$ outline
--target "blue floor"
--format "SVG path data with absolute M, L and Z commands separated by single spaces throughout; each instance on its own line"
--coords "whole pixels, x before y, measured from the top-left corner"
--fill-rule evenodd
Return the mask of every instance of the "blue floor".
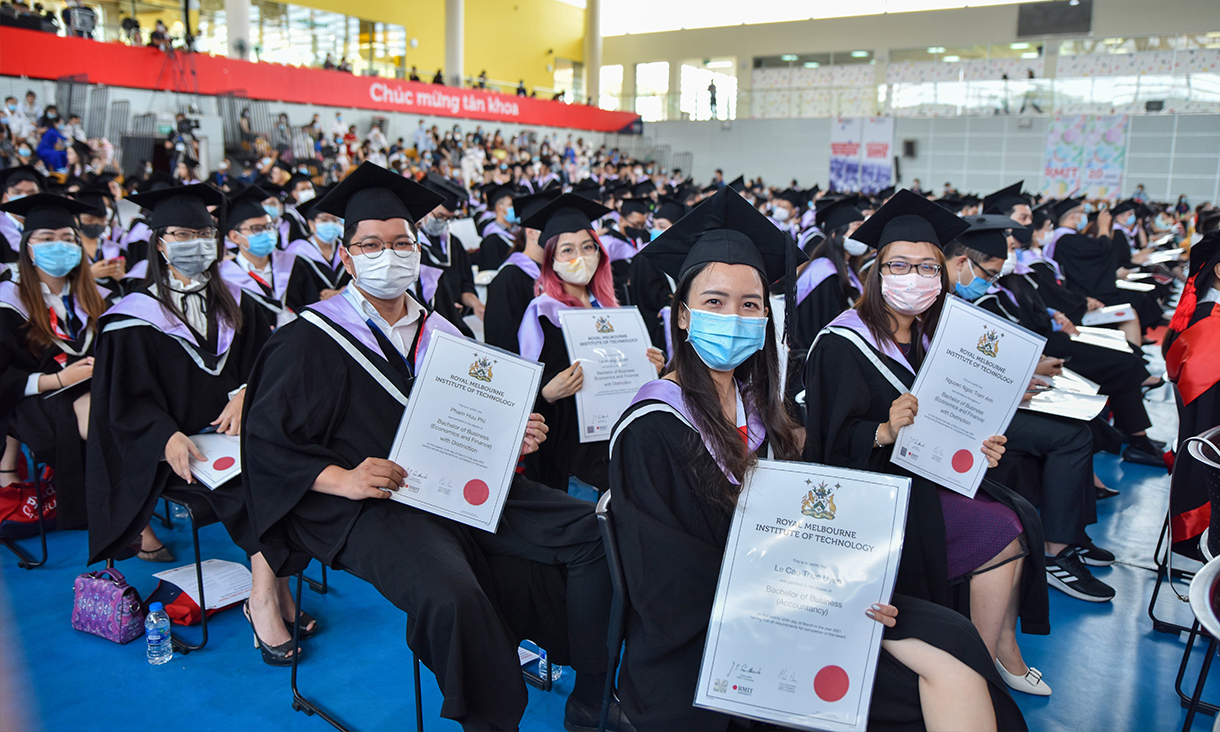
M 262 665 L 241 611 L 225 611 L 212 619 L 209 647 L 156 668 L 147 665 L 142 638 L 123 647 L 71 629 L 72 581 L 85 568 L 85 533 L 63 531 L 49 536 L 50 560 L 46 568 L 20 570 L 11 555 L 0 549 L 0 730 L 328 730 L 326 722 L 290 710 L 289 670 Z M 1118 564 L 1096 572 L 1119 593 L 1113 603 L 1092 605 L 1051 590 L 1052 635 L 1019 637 L 1027 661 L 1042 670 L 1055 695 L 1045 699 L 1016 694 L 1032 730 L 1180 730 L 1185 715 L 1172 688 L 1185 640 L 1153 631 L 1145 610 L 1152 588 L 1152 553 L 1167 505 L 1168 480 L 1163 470 L 1121 463 L 1108 454 L 1096 457 L 1096 472 L 1122 495 L 1099 504 L 1100 521 L 1090 532 L 1095 542 L 1116 552 Z M 301 664 L 300 688 L 356 730 L 414 729 L 414 698 L 404 617 L 367 584 L 344 573 L 331 573 L 331 592 L 325 596 L 305 591 L 305 609 L 320 618 L 325 630 L 308 642 Z M 570 674 L 549 694 L 532 688 L 522 730 L 562 730 L 563 701 L 571 687 Z M 432 675 L 423 669 L 425 728 L 452 731 L 459 726 L 438 716 L 441 698 Z M 1172 402 L 1154 393 L 1150 406 L 1156 438 L 1172 439 L 1177 424 Z M 221 527 L 213 525 L 201 533 L 206 555 L 238 561 L 242 558 Z M 150 574 L 164 568 L 130 559 L 119 566 L 145 597 L 157 584 Z M 158 532 L 180 558 L 190 555 L 190 534 L 182 526 Z M 1163 592 L 1161 614 L 1188 625 L 1190 608 Z M 1186 684 L 1189 692 L 1203 656 L 1202 647 L 1193 657 Z M 1203 698 L 1220 701 L 1220 682 L 1213 678 Z M 1210 730 L 1213 718 L 1199 714 L 1192 728 Z

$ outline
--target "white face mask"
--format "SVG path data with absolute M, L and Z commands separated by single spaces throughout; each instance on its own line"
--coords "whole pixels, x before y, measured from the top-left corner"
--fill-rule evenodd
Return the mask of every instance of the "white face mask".
M 585 255 L 576 258 L 569 262 L 554 261 L 552 267 L 555 272 L 563 281 L 575 285 L 583 286 L 588 284 L 592 279 L 596 271 L 599 260 L 598 255 Z
M 1001 276 L 1007 276 L 1013 272 L 1017 263 L 1017 254 L 1015 250 L 1009 251 L 1000 271 Z
M 421 256 L 419 251 L 403 253 L 387 250 L 374 258 L 363 254 L 352 256 L 356 285 L 371 296 L 386 300 L 390 300 L 402 296 L 418 277 Z
M 865 254 L 868 250 L 868 246 L 860 242 L 850 238 L 844 239 L 843 247 L 847 254 L 851 256 L 860 256 Z
M 298 203 L 303 204 L 314 199 L 316 196 L 316 192 L 312 189 L 305 189 L 307 190 L 298 191 L 296 195 Z
M 782 222 L 786 221 L 789 217 L 789 212 L 786 208 L 780 207 L 776 207 L 773 211 L 772 215 L 775 220 Z

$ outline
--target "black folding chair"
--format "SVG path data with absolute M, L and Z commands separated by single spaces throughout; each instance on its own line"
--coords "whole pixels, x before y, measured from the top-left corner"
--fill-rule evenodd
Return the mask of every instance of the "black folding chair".
M 1195 615 L 1176 679 L 1175 688 L 1187 713 L 1182 732 L 1189 732 L 1197 711 L 1212 715 L 1217 714 L 1217 706 L 1200 701 L 1202 692 L 1213 660 L 1215 656 L 1220 635 L 1220 619 L 1217 615 L 1216 602 L 1220 600 L 1220 581 L 1220 560 L 1212 560 L 1199 571 L 1191 582 L 1189 593 L 1191 609 Z M 1188 698 L 1182 690 L 1181 685 L 1200 626 L 1208 637 L 1207 651 L 1192 695 Z
M 185 655 L 205 647 L 208 641 L 208 618 L 202 571 L 202 563 L 198 529 L 215 523 L 219 520 L 207 499 L 197 493 L 172 487 L 162 491 L 162 497 L 166 503 L 166 516 L 170 514 L 172 505 L 182 506 L 186 511 L 192 534 L 195 567 L 201 614 L 201 640 L 196 644 L 191 644 L 180 638 L 177 632 L 173 634 L 171 640 L 175 651 Z
M 297 614 L 293 630 L 293 647 L 297 650 L 293 654 L 291 668 L 290 683 L 293 696 L 292 709 L 304 713 L 308 716 L 317 715 L 341 732 L 352 732 L 349 728 L 323 709 L 315 702 L 308 699 L 300 692 L 297 681 L 300 652 L 300 630 L 302 618 L 302 588 L 308 581 L 301 572 L 297 574 L 296 591 L 295 595 Z M 413 652 L 413 662 L 416 716 L 416 732 L 423 732 L 423 717 L 420 672 L 420 662 L 418 656 Z
M 18 560 L 18 566 L 24 569 L 30 569 L 42 566 L 46 563 L 48 557 L 46 535 L 46 527 L 43 512 L 43 503 L 42 468 L 26 445 L 22 445 L 22 451 L 27 460 L 28 472 L 35 484 L 36 510 L 38 528 L 41 547 L 41 558 L 36 560 L 12 539 L 0 539 L 0 543 L 14 554 Z
M 611 491 L 607 490 L 599 499 L 596 506 L 596 514 L 604 545 L 611 577 L 613 592 L 611 603 L 607 642 L 609 660 L 599 723 L 599 732 L 606 732 L 611 701 L 616 683 L 616 675 L 623 643 L 627 610 L 629 606 L 626 582 L 617 540 L 614 522 L 610 509 L 611 499 Z

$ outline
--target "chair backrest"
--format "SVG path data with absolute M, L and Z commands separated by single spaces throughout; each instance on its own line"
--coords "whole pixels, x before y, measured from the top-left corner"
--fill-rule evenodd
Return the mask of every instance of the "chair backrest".
M 1220 634 L 1220 617 L 1217 613 L 1217 600 L 1220 593 L 1220 559 L 1212 559 L 1192 579 L 1189 591 L 1189 599 L 1192 610 L 1196 618 L 1205 629 L 1212 634 Z
M 1188 439 L 1186 445 L 1189 454 L 1195 459 L 1211 468 L 1220 470 L 1220 425 Z
M 612 583 L 613 593 L 607 642 L 608 651 L 612 657 L 617 658 L 621 650 L 626 616 L 629 604 L 626 581 L 618 545 L 614 520 L 610 510 L 611 500 L 611 491 L 607 490 L 599 499 L 596 506 L 596 515 L 605 548 Z

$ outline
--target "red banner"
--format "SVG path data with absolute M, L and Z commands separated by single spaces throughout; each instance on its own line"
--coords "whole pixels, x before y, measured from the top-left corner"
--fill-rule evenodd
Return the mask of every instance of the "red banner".
M 344 72 L 241 61 L 202 54 L 177 54 L 167 63 L 167 55 L 153 48 L 98 42 L 0 26 L 0 75 L 50 79 L 73 75 L 86 75 L 89 83 L 128 88 L 196 92 L 206 96 L 241 90 L 251 99 L 352 108 L 579 129 L 604 132 L 639 131 L 639 116 L 632 113 L 608 111 L 588 106 L 430 84 L 375 77 L 360 77 Z M 174 80 L 185 76 L 188 89 L 174 89 Z

